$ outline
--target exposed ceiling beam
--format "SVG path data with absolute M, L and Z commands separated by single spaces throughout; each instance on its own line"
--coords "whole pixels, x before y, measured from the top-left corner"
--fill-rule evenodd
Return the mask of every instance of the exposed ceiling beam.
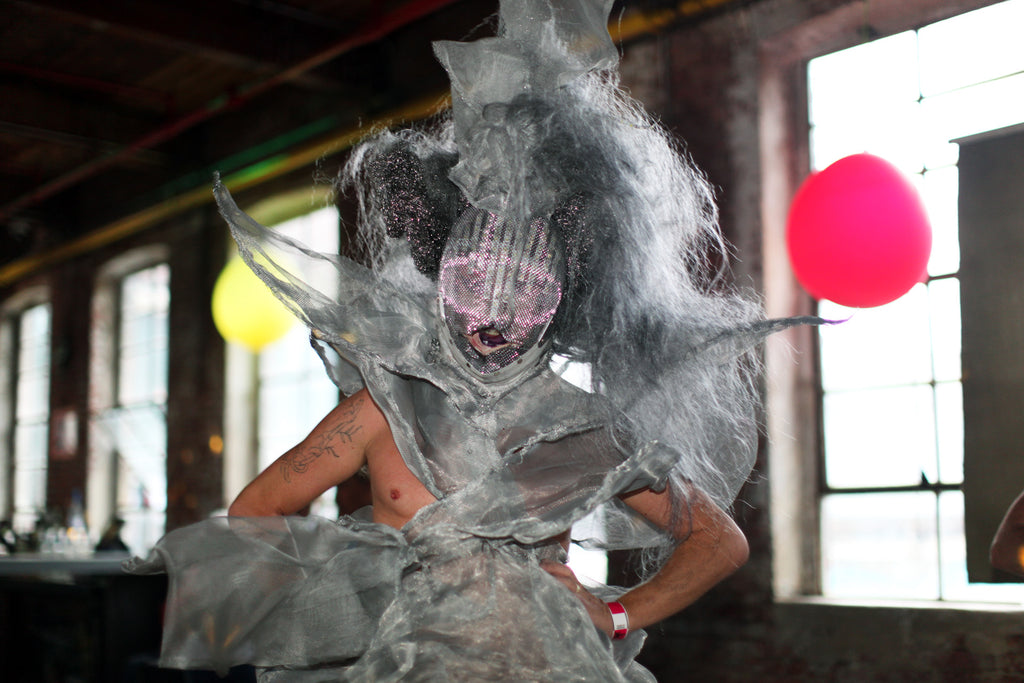
M 209 186 L 205 185 L 182 193 L 105 226 L 41 254 L 37 254 L 0 266 L 0 287 L 4 287 L 37 270 L 81 255 L 134 234 L 158 222 L 187 210 L 213 202 L 213 195 Z M 439 93 L 403 106 L 369 122 L 339 132 L 283 155 L 272 164 L 257 164 L 224 178 L 224 183 L 234 192 L 254 186 L 347 150 L 374 130 L 425 118 L 434 114 L 448 106 L 446 95 Z
M 29 125 L 0 120 L 0 135 L 7 134 L 27 139 L 32 139 L 63 146 L 107 153 L 112 153 L 122 148 L 120 144 L 112 141 Z M 134 156 L 133 162 L 149 165 L 161 165 L 165 156 L 151 150 L 145 150 Z
M 51 19 L 75 24 L 94 32 L 107 33 L 134 41 L 167 46 L 179 50 L 186 50 L 223 63 L 255 69 L 279 68 L 335 42 L 339 32 L 332 27 L 318 26 L 274 14 L 256 11 L 240 4 L 199 0 L 176 0 L 172 2 L 138 2 L 134 0 L 17 0 L 17 4 L 27 9 L 49 15 Z
M 4 206 L 0 206 L 0 221 L 14 217 L 23 209 L 41 203 L 46 199 L 95 175 L 112 166 L 129 162 L 152 147 L 166 143 L 187 130 L 276 87 L 306 77 L 311 71 L 352 50 L 384 38 L 397 29 L 459 0 L 408 0 L 392 13 L 385 12 L 382 8 L 393 6 L 396 0 L 348 0 L 360 10 L 373 6 L 381 13 L 338 40 L 332 35 L 331 42 L 298 47 L 313 52 L 311 56 L 291 60 L 291 67 L 267 70 L 265 63 L 256 76 L 241 76 L 263 80 L 228 91 L 228 84 L 223 94 L 187 115 L 163 125 L 145 117 L 109 128 L 124 134 L 126 144 L 88 150 L 90 158 L 82 154 L 62 167 L 73 169 L 32 189 L 21 187 L 8 194 L 17 198 Z M 266 17 L 263 0 L 236 0 L 232 3 L 180 0 L 179 4 L 160 3 L 161 16 L 177 17 L 156 27 L 151 23 L 132 25 L 133 14 L 114 16 L 111 8 L 134 8 L 135 4 L 127 0 L 5 0 L 17 6 L 40 14 L 40 18 L 54 17 L 74 23 L 69 25 L 113 32 L 145 42 L 152 32 L 168 46 L 196 45 L 212 54 L 224 55 L 224 59 L 245 58 L 232 51 L 246 49 L 242 45 L 206 32 L 207 24 L 218 25 L 218 21 L 210 22 L 208 8 L 215 5 L 214 13 L 243 13 L 249 9 L 256 9 L 255 15 Z M 613 25 L 613 34 L 620 40 L 658 32 L 670 25 L 705 17 L 727 5 L 739 5 L 753 0 L 668 0 L 669 8 L 644 14 L 625 13 Z M 208 201 L 208 191 L 186 191 L 150 211 L 141 212 L 114 224 L 116 228 L 102 231 L 106 239 L 112 240 L 148 225 L 188 206 L 190 202 Z M 31 269 L 67 257 L 88 245 L 95 246 L 99 242 L 85 240 L 69 251 L 63 249 L 25 261 Z M 282 42 L 281 25 L 288 22 L 275 15 L 267 44 Z M 288 164 L 312 163 L 306 154 L 288 154 Z M 37 109 L 42 112 L 48 109 L 71 111 L 80 119 L 83 109 L 57 106 Z M 83 131 L 69 131 L 81 141 L 89 141 L 91 124 Z M 3 116 L 4 105 L 0 102 L 0 122 L 5 117 L 29 126 L 36 121 Z M 15 268 L 1 271 L 0 281 L 26 271 Z M 52 77 L 41 89 L 48 97 L 53 98 L 50 85 L 61 81 Z M 41 135 L 54 128 L 46 121 L 35 125 Z M 30 103 L 44 103 L 38 92 L 25 95 Z M 268 49 L 260 59 L 277 57 L 277 53 Z M 181 8 L 190 15 L 187 24 L 182 24 Z M 237 79 L 232 75 L 217 82 L 231 84 Z M 61 32 L 66 35 L 78 30 L 71 31 L 66 24 Z M 86 109 L 93 98 L 83 97 Z M 198 34 L 190 30 L 203 23 Z M 121 60 L 119 48 L 115 54 L 116 62 Z M 67 87 L 65 94 L 78 95 Z M 317 154 L 323 153 L 323 148 L 313 148 Z M 18 90 L 29 89 L 17 82 Z M 438 15 L 438 21 L 446 20 L 446 15 Z M 159 31 L 169 31 L 162 39 Z M 0 100 L 4 99 L 4 91 L 0 89 Z M 226 4 L 229 10 L 219 7 Z
M 107 99 L 100 100 L 83 92 L 59 87 L 51 87 L 31 81 L 10 78 L 0 81 L 0 121 L 15 126 L 23 126 L 75 136 L 81 139 L 91 138 L 100 139 L 121 147 L 151 129 L 164 119 L 159 112 L 152 112 L 126 106 L 116 106 Z
M 352 50 L 383 38 L 392 32 L 459 0 L 411 0 L 389 13 L 378 17 L 361 26 L 341 40 L 265 80 L 233 93 L 226 93 L 191 113 L 144 135 L 115 153 L 100 156 L 50 181 L 19 197 L 0 209 L 0 221 L 6 221 L 17 212 L 54 195 L 145 149 L 149 149 L 173 138 L 220 113 L 279 86 Z M 65 0 L 46 0 L 60 5 Z M 88 4 L 97 4 L 90 0 L 83 0 Z M 127 0 L 115 0 L 118 4 Z
M 92 92 L 115 96 L 139 103 L 147 107 L 165 111 L 173 108 L 173 98 L 168 93 L 152 89 L 101 80 L 93 78 L 4 61 L 0 61 L 0 73 L 16 74 L 38 81 L 42 81 Z

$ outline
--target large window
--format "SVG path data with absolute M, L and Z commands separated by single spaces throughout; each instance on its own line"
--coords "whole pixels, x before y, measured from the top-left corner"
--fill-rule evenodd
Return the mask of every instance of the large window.
M 4 412 L 2 418 L 5 443 L 0 450 L 4 455 L 0 460 L 0 517 L 11 521 L 15 531 L 22 533 L 32 531 L 46 511 L 47 503 L 46 491 L 48 464 L 50 361 L 50 341 L 51 311 L 48 303 L 40 302 L 11 312 L 3 318 L 2 345 Z
M 166 453 L 167 447 L 166 407 L 170 292 L 170 267 L 164 262 L 139 267 L 138 260 L 152 262 L 152 254 L 142 254 L 117 261 L 100 279 L 95 296 L 91 374 L 91 455 L 89 465 L 87 494 L 88 518 L 94 538 L 116 517 L 124 521 L 122 539 L 134 553 L 145 553 L 164 533 L 167 499 Z
M 950 140 L 1024 121 L 1024 55 L 1017 32 L 1024 23 L 1024 0 L 1012 0 L 913 31 L 882 39 L 810 61 L 808 72 L 812 167 L 819 169 L 846 155 L 865 151 L 882 156 L 916 178 L 934 226 L 934 247 L 926 281 L 892 304 L 870 310 L 850 310 L 822 301 L 818 310 L 823 317 L 849 321 L 820 329 L 820 356 L 823 397 L 824 456 L 821 498 L 822 593 L 831 597 L 1022 601 L 1024 587 L 968 584 L 965 563 L 963 476 L 963 408 L 961 388 L 957 145 Z
M 123 538 L 131 548 L 147 548 L 163 534 L 167 499 L 166 448 L 167 441 L 166 424 L 169 290 L 169 268 L 165 263 L 127 275 L 121 282 L 120 295 L 117 366 L 117 392 L 113 423 L 117 442 L 116 491 L 117 513 L 125 522 Z
M 328 377 L 320 358 L 310 346 L 308 328 L 297 324 L 279 341 L 269 345 L 259 353 L 258 368 L 259 400 L 257 434 L 258 467 L 262 470 L 307 435 L 326 414 L 339 403 L 339 391 Z M 335 207 L 327 207 L 276 225 L 275 230 L 319 251 L 327 253 L 337 253 L 339 244 L 339 217 Z M 336 516 L 335 490 L 331 489 L 313 504 L 312 511 L 320 515 L 330 517 Z M 311 282 L 330 296 L 336 285 L 330 282 Z
M 225 459 L 225 499 L 228 504 L 256 474 L 305 437 L 339 401 L 338 390 L 328 377 L 317 353 L 311 348 L 308 329 L 297 322 L 284 337 L 265 346 L 256 355 L 240 345 L 230 344 L 227 349 L 227 375 Z M 306 191 L 274 198 L 249 209 L 252 215 L 274 229 L 318 251 L 337 254 L 340 241 L 338 209 L 329 206 L 308 212 L 310 197 Z M 311 511 L 327 517 L 336 516 L 335 489 L 330 489 L 311 506 Z M 303 274 L 311 285 L 330 295 L 336 287 L 336 282 L 318 280 L 319 275 Z M 306 209 L 307 213 L 284 220 L 274 219 L 282 211 L 293 216 L 300 209 Z

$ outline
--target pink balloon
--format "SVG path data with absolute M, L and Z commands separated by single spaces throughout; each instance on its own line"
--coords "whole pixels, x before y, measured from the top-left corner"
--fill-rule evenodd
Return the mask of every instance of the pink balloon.
M 922 200 L 911 182 L 889 162 L 870 154 L 857 154 L 840 159 L 825 169 L 809 176 L 800 187 L 791 205 L 787 225 L 787 245 L 792 266 L 798 281 L 815 299 L 826 299 L 845 306 L 862 308 L 882 305 L 897 299 L 927 277 L 927 265 L 932 245 L 932 232 Z

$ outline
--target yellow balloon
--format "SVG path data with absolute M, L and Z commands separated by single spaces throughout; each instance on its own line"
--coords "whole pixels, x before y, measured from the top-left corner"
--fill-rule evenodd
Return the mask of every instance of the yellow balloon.
M 215 324 L 222 337 L 227 341 L 241 344 L 258 353 L 265 345 L 275 341 L 287 333 L 295 321 L 293 314 L 275 297 L 267 286 L 254 274 L 240 257 L 236 256 L 227 263 L 218 277 L 213 289 L 211 307 Z

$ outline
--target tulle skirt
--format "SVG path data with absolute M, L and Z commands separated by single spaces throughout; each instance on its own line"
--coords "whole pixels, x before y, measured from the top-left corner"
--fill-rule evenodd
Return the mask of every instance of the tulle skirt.
M 213 518 L 168 534 L 145 560 L 133 559 L 126 568 L 133 573 L 167 572 L 170 580 L 160 665 L 172 668 L 225 670 L 243 662 L 260 667 L 260 683 L 489 681 L 650 682 L 654 677 L 633 661 L 643 642 L 642 630 L 614 643 L 594 628 L 580 602 L 538 564 L 541 558 L 556 556 L 562 549 L 556 544 L 524 546 L 515 542 L 480 538 L 450 528 L 430 527 L 413 534 L 348 516 L 337 522 L 315 517 L 253 518 Z

